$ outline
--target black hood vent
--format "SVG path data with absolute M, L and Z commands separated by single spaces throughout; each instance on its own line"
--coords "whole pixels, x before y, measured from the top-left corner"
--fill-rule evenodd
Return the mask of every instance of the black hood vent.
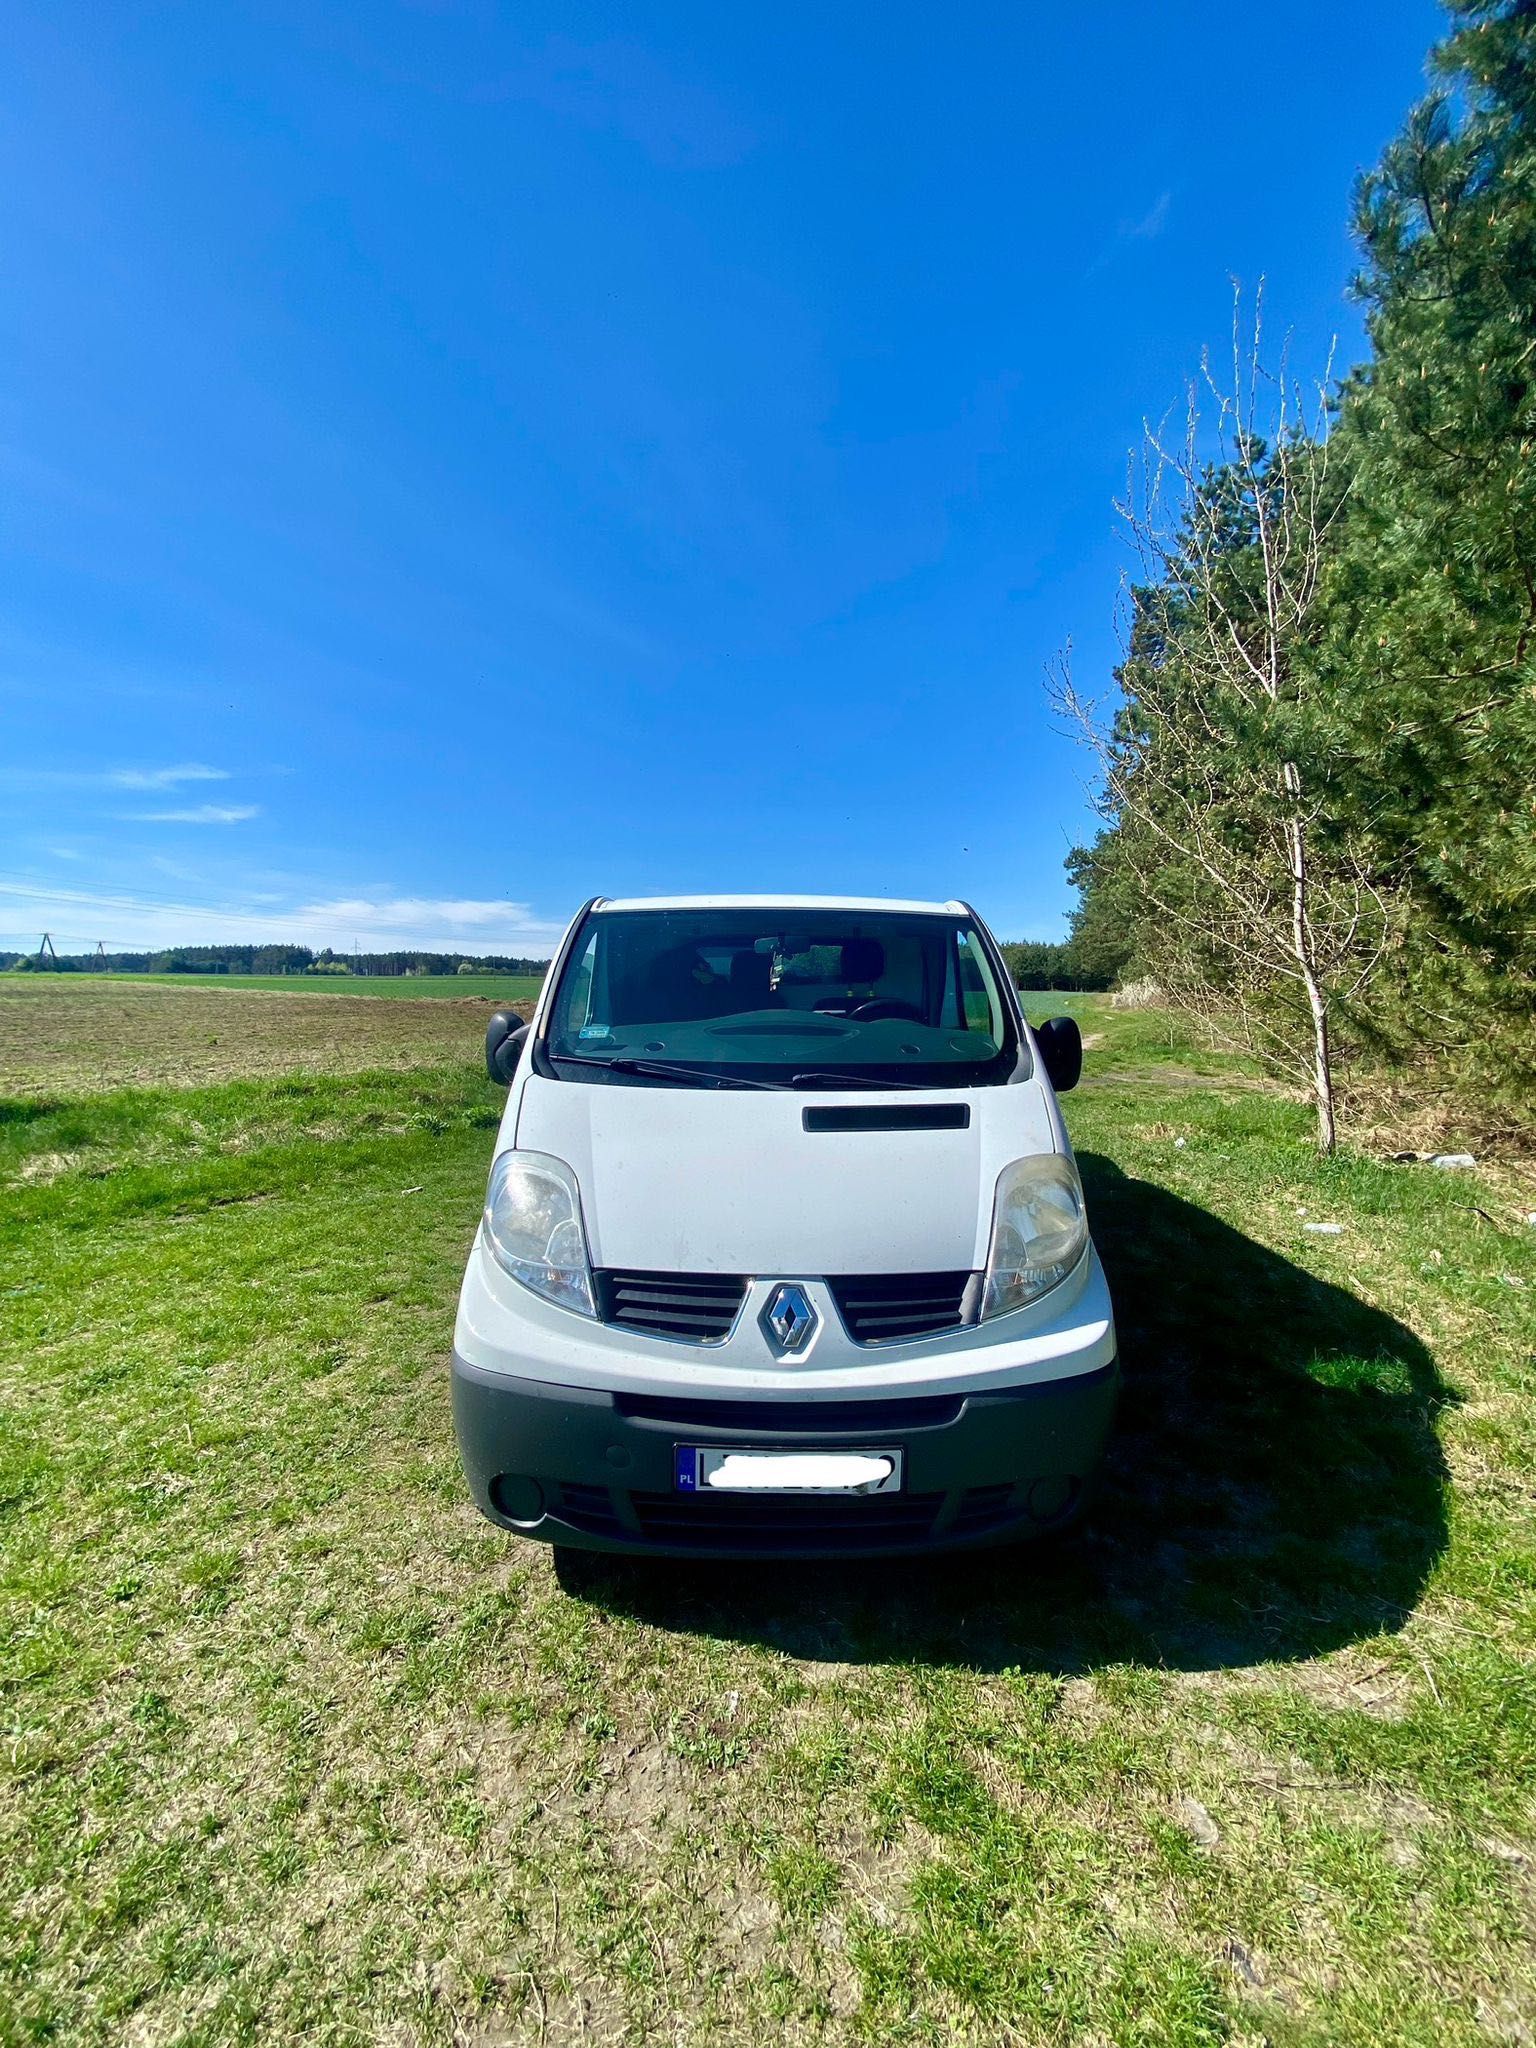
M 963 1103 L 902 1104 L 896 1103 L 806 1107 L 802 1114 L 803 1129 L 808 1132 L 845 1132 L 967 1129 L 970 1123 L 970 1105 Z

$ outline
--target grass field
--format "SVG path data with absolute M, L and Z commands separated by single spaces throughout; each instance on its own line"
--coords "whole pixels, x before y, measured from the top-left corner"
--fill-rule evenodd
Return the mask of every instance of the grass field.
M 539 985 L 530 977 L 506 977 L 477 995 L 464 982 L 440 978 L 456 1000 L 398 998 L 383 1004 L 293 977 L 278 995 L 221 976 L 211 990 L 207 978 L 30 976 L 0 976 L 0 1091 L 93 1092 L 110 1086 L 195 1085 L 229 1077 L 297 1071 L 343 1073 L 473 1058 L 483 1041 L 486 1022 L 497 1003 L 530 1002 Z M 420 989 L 426 980 L 387 983 L 393 989 Z
M 446 1348 L 500 1100 L 455 1044 L 387 1045 L 403 1070 L 276 1075 L 241 1078 L 85 1096 L 74 1051 L 0 1103 L 0 1684 L 0 2043 L 636 2044 L 640 2043 L 1381 2044 L 1528 2042 L 1536 2025 L 1536 1486 L 1536 1188 L 1510 1168 L 1462 1174 L 1310 1154 L 1305 1108 L 1224 1076 L 1162 1019 L 1072 999 L 1095 1043 L 1069 1113 L 1120 1317 L 1128 1383 L 1106 1493 L 1092 1527 L 1065 1545 L 899 1569 L 603 1567 L 573 1576 L 476 1519 L 462 1493 L 448 1421 Z M 236 993 L 184 996 L 215 1036 Z M 304 1001 L 258 1000 L 263 1015 L 299 1018 Z
M 494 1003 L 509 1000 L 533 1001 L 543 981 L 540 974 L 484 974 L 428 976 L 338 976 L 302 975 L 97 974 L 69 973 L 0 974 L 0 990 L 15 986 L 92 991 L 146 986 L 155 989 L 188 989 L 204 994 L 236 990 L 254 990 L 296 995 L 334 994 L 408 1000 L 480 998 Z

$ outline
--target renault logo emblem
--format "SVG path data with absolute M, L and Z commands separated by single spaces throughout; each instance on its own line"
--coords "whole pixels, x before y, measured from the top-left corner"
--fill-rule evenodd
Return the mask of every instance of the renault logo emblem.
M 817 1326 L 817 1313 L 802 1287 L 794 1283 L 784 1283 L 777 1286 L 770 1295 L 762 1317 L 763 1325 L 778 1348 L 785 1353 L 799 1352 L 808 1343 Z

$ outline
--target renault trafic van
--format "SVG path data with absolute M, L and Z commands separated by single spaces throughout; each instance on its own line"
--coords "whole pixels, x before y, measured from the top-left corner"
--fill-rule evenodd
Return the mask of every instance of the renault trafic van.
M 958 1549 L 1060 1528 L 1078 1513 L 1109 1428 L 1118 1377 L 1114 1317 L 1055 1094 L 1078 1079 L 1082 1043 L 1069 1017 L 1030 1031 L 995 940 L 968 905 L 825 897 L 724 897 L 589 901 L 564 937 L 529 1025 L 499 1012 L 487 1037 L 488 1068 L 509 1089 L 482 1215 L 463 1281 L 454 1342 L 453 1407 L 465 1473 L 481 1510 L 502 1527 L 571 1548 L 676 1556 L 875 1555 Z

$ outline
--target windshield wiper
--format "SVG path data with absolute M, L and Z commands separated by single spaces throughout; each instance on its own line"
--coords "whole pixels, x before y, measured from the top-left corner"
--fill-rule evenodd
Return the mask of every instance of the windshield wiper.
M 670 1063 L 626 1056 L 607 1058 L 581 1054 L 552 1053 L 548 1056 L 558 1063 L 571 1063 L 641 1076 L 678 1079 L 695 1086 L 763 1090 L 778 1090 L 789 1084 L 751 1079 L 744 1077 L 709 1072 Z
M 863 1088 L 882 1090 L 922 1089 L 946 1085 L 906 1080 L 879 1080 L 868 1076 L 811 1070 L 798 1072 L 791 1076 L 790 1086 L 794 1087 L 824 1085 L 850 1089 Z
M 863 1075 L 811 1070 L 796 1072 L 785 1082 L 757 1079 L 632 1056 L 599 1057 L 594 1055 L 550 1052 L 549 1057 L 557 1063 L 566 1063 L 642 1076 L 679 1080 L 694 1086 L 779 1091 L 819 1086 L 853 1089 L 896 1090 L 922 1089 L 945 1085 L 905 1080 L 880 1080 Z

